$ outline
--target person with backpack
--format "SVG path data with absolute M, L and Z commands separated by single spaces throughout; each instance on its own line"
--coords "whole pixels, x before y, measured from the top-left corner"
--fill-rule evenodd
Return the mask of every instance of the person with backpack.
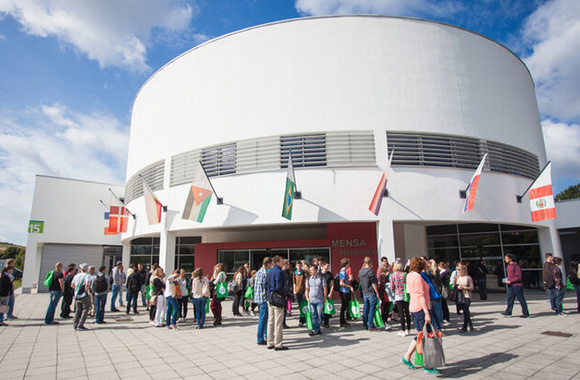
M 363 317 L 363 325 L 365 330 L 372 331 L 377 331 L 376 327 L 373 320 L 375 310 L 379 297 L 378 286 L 378 280 L 376 277 L 375 273 L 372 269 L 373 265 L 371 257 L 364 257 L 363 266 L 359 272 L 358 276 L 360 280 L 361 290 L 364 302 Z
M 529 310 L 524 295 L 523 289 L 524 285 L 521 267 L 515 262 L 515 257 L 512 253 L 505 256 L 507 278 L 506 282 L 508 289 L 508 294 L 507 307 L 505 311 L 500 313 L 507 317 L 511 317 L 515 299 L 517 298 L 520 303 L 522 310 L 522 318 L 529 318 Z
M 134 314 L 139 314 L 137 307 L 138 296 L 140 292 L 141 288 L 141 274 L 137 271 L 133 271 L 129 276 L 127 280 L 127 303 L 126 314 L 130 313 L 131 306 L 133 306 L 133 310 Z
M 308 275 L 303 269 L 303 264 L 301 261 L 297 261 L 295 265 L 295 270 L 293 273 L 293 292 L 299 309 L 300 309 L 300 305 L 304 299 L 305 289 L 305 285 Z M 301 311 L 299 319 L 299 326 L 302 327 L 306 323 L 306 319 Z
M 101 266 L 95 280 L 94 290 L 95 292 L 95 306 L 96 310 L 95 315 L 95 323 L 100 324 L 107 323 L 104 320 L 106 301 L 108 293 L 109 287 L 109 280 L 106 274 L 107 266 Z
M 562 316 L 567 316 L 563 309 L 563 299 L 565 295 L 566 291 L 566 287 L 560 267 L 562 263 L 562 259 L 560 257 L 556 257 L 552 259 L 554 264 L 553 272 L 553 276 L 555 284 L 556 295 L 554 300 L 555 310 L 556 314 Z
M 6 306 L 8 308 L 9 297 L 13 294 L 12 274 L 15 267 L 9 266 L 5 266 L 2 270 L 0 277 L 0 305 Z M 5 314 L 0 312 L 0 326 L 6 326 L 8 325 L 4 322 Z
M 84 263 L 79 266 L 80 272 L 76 274 L 71 283 L 71 286 L 74 290 L 74 295 L 76 310 L 73 322 L 74 330 L 81 331 L 88 330 L 84 325 L 87 318 L 90 306 L 90 298 L 89 294 L 92 277 L 88 272 L 88 264 Z
M 61 315 L 60 313 L 61 318 L 66 319 L 73 318 L 70 316 L 71 310 L 71 306 L 73 301 L 74 293 L 73 289 L 71 288 L 71 284 L 74 277 L 77 273 L 76 265 L 73 264 L 73 266 L 68 268 L 65 272 L 64 282 L 63 299 L 61 305 Z
M 324 298 L 323 305 L 325 304 L 327 298 L 331 298 L 334 290 L 334 277 L 330 269 L 330 264 L 323 260 L 321 260 L 321 275 L 325 281 L 326 285 L 324 294 Z M 323 312 L 322 317 L 322 327 L 329 329 L 330 327 L 329 323 L 330 321 L 331 315 Z
M 50 293 L 50 302 L 45 316 L 44 323 L 47 324 L 58 324 L 58 322 L 54 320 L 54 316 L 57 305 L 63 294 L 64 288 L 64 283 L 62 270 L 63 268 L 63 264 L 59 262 L 60 263 L 56 263 L 54 271 L 48 274 L 44 284 L 48 286 Z

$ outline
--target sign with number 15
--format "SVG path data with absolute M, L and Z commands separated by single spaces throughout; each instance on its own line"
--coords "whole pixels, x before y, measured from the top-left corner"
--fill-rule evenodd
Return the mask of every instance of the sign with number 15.
M 29 223 L 28 232 L 31 233 L 43 233 L 44 227 L 44 221 L 40 221 L 30 220 Z

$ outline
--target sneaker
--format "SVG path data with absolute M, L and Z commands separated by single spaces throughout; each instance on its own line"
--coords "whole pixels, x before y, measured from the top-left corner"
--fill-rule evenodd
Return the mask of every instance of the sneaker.
M 558 313 L 558 315 L 563 316 L 568 316 L 568 314 L 562 311 L 563 312 Z
M 385 324 L 384 329 L 386 331 L 390 331 L 392 328 L 392 326 L 388 324 Z
M 530 315 L 523 315 L 521 316 L 519 317 L 521 318 L 530 318 Z
M 75 329 L 77 330 L 82 331 L 86 331 L 89 329 L 84 326 L 80 326 Z
M 288 350 L 288 347 L 286 346 L 277 346 L 279 347 L 274 347 L 274 350 L 277 351 Z
M 309 336 L 313 336 L 318 335 L 312 330 L 311 331 L 310 330 L 308 334 Z
M 178 330 L 178 328 L 175 324 L 171 324 L 169 327 L 169 329 Z
M 399 336 L 403 337 L 407 336 L 406 333 L 407 332 L 401 331 L 400 331 L 396 334 Z
M 3 322 L 0 322 L 0 326 L 8 326 L 8 324 Z
M 372 332 L 376 332 L 378 330 L 375 328 L 368 328 L 368 331 Z
M 465 328 L 461 328 L 457 330 L 461 333 L 467 333 L 467 329 Z
M 411 331 L 409 330 L 406 331 L 406 336 L 407 336 L 411 335 Z
M 301 322 L 299 323 L 299 327 L 303 327 L 305 324 Z
M 414 370 L 418 368 L 416 367 L 408 360 L 407 360 L 403 357 L 402 359 L 401 357 L 401 362 L 402 362 L 406 365 L 407 365 L 408 368 Z
M 14 320 L 18 319 L 18 317 L 13 315 L 11 315 L 9 316 L 5 317 L 8 319 Z
M 252 311 L 250 311 L 250 314 L 251 316 L 255 316 L 255 313 Z
M 259 345 L 267 345 L 266 341 L 261 341 L 256 343 Z
M 433 368 L 433 369 L 428 368 L 424 368 L 424 373 L 435 374 L 440 374 L 441 372 L 442 371 Z
M 511 314 L 510 314 L 506 312 L 500 312 L 500 314 L 506 317 L 511 318 Z
M 50 324 L 48 325 L 53 324 L 59 324 L 59 322 L 52 320 L 54 321 L 49 322 L 45 322 L 45 324 Z

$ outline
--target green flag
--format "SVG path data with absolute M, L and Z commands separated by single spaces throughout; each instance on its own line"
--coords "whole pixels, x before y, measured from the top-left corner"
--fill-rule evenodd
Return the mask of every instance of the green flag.
M 292 211 L 294 198 L 295 186 L 295 182 L 293 165 L 291 156 L 289 156 L 287 177 L 286 184 L 282 214 L 282 217 L 287 218 L 285 219 L 291 220 L 292 216 Z

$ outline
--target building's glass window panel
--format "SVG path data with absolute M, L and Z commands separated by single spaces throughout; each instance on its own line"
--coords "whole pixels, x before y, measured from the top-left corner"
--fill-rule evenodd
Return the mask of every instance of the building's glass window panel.
M 237 173 L 236 172 L 236 144 L 231 144 L 203 150 L 201 154 L 201 162 L 208 176 L 211 177 Z
M 195 244 L 201 243 L 201 237 L 176 237 L 175 258 L 175 262 L 174 264 L 176 269 L 184 269 L 188 276 L 194 271 Z
M 321 258 L 327 262 L 330 262 L 330 248 L 297 248 L 295 249 L 289 249 L 289 259 L 291 263 L 295 263 L 297 261 L 305 260 L 308 265 L 312 264 L 314 258 Z
M 484 260 L 488 268 L 488 288 L 505 291 L 505 286 L 501 283 L 501 279 L 504 275 L 504 258 L 506 254 L 511 253 L 515 255 L 524 272 L 524 285 L 529 288 L 539 289 L 538 280 L 541 276 L 541 258 L 537 229 L 526 226 L 516 226 L 508 225 L 467 223 L 457 225 L 427 226 L 427 234 L 429 255 L 439 261 L 445 261 L 452 265 L 457 261 L 475 261 Z M 457 232 L 453 235 L 451 226 L 455 228 Z M 457 247 L 452 246 L 457 242 Z
M 219 250 L 218 253 L 218 261 L 224 264 L 226 268 L 226 273 L 229 275 L 234 274 L 237 269 L 239 265 L 243 265 L 250 262 L 250 250 Z
M 326 166 L 326 136 L 323 134 L 317 134 L 315 135 L 289 136 L 282 136 L 280 139 L 280 168 L 287 168 L 289 157 L 291 154 L 294 167 L 309 167 Z
M 447 167 L 475 170 L 483 157 L 488 152 L 488 158 L 483 169 L 487 171 L 504 173 L 529 178 L 535 178 L 539 173 L 539 162 L 537 156 L 522 149 L 505 144 L 481 139 L 451 135 L 388 131 L 387 135 L 388 151 L 395 149 L 392 164 L 394 166 L 414 166 Z
M 159 264 L 159 245 L 160 241 L 159 238 L 148 237 L 146 238 L 138 238 L 131 241 L 131 245 L 130 262 L 134 264 L 141 263 L 146 267 L 155 264 Z

